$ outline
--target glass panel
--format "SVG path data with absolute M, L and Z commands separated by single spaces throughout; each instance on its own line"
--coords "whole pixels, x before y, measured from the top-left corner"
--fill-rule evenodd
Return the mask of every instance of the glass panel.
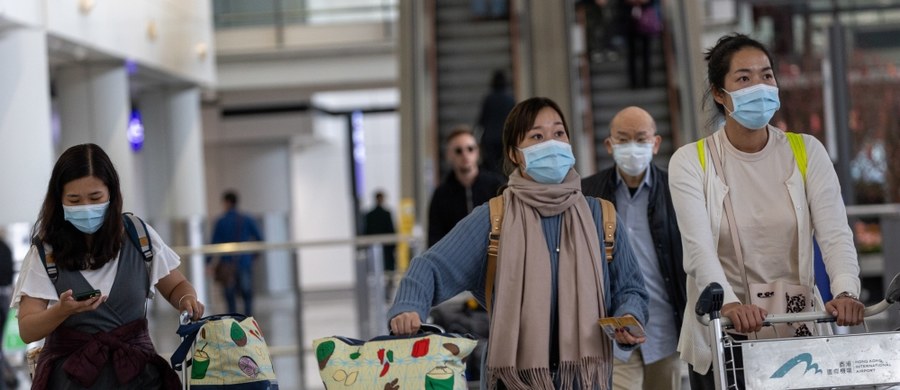
M 848 125 L 850 132 L 851 152 L 850 167 L 857 204 L 867 204 L 900 202 L 900 159 L 891 160 L 891 156 L 900 155 L 900 123 L 895 114 L 900 108 L 900 76 L 897 69 L 900 60 L 900 3 L 895 0 L 841 0 L 836 2 L 815 0 L 806 2 L 792 1 L 755 1 L 750 5 L 754 29 L 753 36 L 762 40 L 770 49 L 775 60 L 783 108 L 773 118 L 773 123 L 784 130 L 812 134 L 828 146 L 825 132 L 830 108 L 825 107 L 825 85 L 832 81 L 823 77 L 823 68 L 828 66 L 828 31 L 836 15 L 848 31 L 847 47 L 849 91 Z
M 256 1 L 238 0 L 214 0 L 213 5 L 213 9 L 215 24 L 216 28 L 242 27 L 264 25 L 270 25 L 274 23 L 276 6 L 278 0 L 260 0 Z
M 213 4 L 216 28 L 226 28 L 283 24 L 319 24 L 376 21 L 392 21 L 397 19 L 397 0 L 344 0 L 340 1 L 322 0 L 261 0 L 257 1 L 241 0 L 214 0 Z

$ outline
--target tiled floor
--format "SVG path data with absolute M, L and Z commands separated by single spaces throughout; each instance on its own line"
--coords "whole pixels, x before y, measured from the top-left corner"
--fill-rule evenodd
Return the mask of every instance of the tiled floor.
M 324 389 L 318 375 L 317 366 L 310 347 L 314 338 L 336 335 L 359 337 L 355 302 L 352 291 L 340 291 L 323 293 L 308 293 L 304 295 L 303 316 L 303 340 L 305 369 L 301 371 L 296 347 L 298 338 L 296 324 L 301 322 L 296 318 L 295 297 L 291 294 L 272 296 L 262 296 L 257 299 L 257 312 L 255 317 L 262 328 L 272 351 L 275 368 L 282 389 L 301 389 L 301 382 L 310 390 Z M 151 321 L 151 334 L 158 351 L 167 358 L 180 342 L 174 331 L 177 327 L 177 315 L 169 306 L 163 307 L 158 301 L 149 314 Z M 870 331 L 884 331 L 888 328 L 884 315 L 870 319 Z M 214 299 L 208 313 L 224 311 Z M 19 388 L 26 390 L 29 386 L 27 380 L 23 379 Z M 19 356 L 13 355 L 13 361 L 19 360 Z M 683 389 L 689 389 L 686 380 Z M 24 378 L 28 374 L 20 374 Z

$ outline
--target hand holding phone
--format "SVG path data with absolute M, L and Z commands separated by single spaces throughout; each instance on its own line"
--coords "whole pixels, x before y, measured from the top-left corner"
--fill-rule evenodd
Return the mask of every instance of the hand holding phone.
M 98 289 L 94 289 L 94 290 L 83 292 L 76 294 L 73 296 L 76 301 L 83 301 L 88 300 L 95 297 L 99 297 L 101 295 L 101 291 Z

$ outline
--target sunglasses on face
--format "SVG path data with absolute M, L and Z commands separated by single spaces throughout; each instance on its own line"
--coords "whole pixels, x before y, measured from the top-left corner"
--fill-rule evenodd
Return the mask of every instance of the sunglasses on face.
M 477 147 L 473 145 L 468 145 L 470 146 L 460 147 L 456 147 L 453 152 L 457 155 L 463 155 L 464 151 L 468 151 L 468 153 L 473 153 L 477 148 Z

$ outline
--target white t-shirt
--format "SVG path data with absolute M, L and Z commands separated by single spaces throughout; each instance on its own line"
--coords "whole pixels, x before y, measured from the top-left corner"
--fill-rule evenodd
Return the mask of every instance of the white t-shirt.
M 761 151 L 748 154 L 737 149 L 727 140 L 724 132 L 718 133 L 720 145 L 724 145 L 724 159 L 723 163 L 737 227 L 743 251 L 748 283 L 769 283 L 775 281 L 782 281 L 793 284 L 799 283 L 798 236 L 796 215 L 786 183 L 795 168 L 794 156 L 785 136 L 776 137 L 773 130 L 767 129 L 770 133 L 767 143 Z M 737 260 L 727 218 L 723 213 L 719 236 L 718 251 L 724 270 L 735 294 L 745 300 L 745 289 L 740 265 Z
M 41 261 L 36 246 L 32 245 L 25 257 L 16 284 L 11 303 L 11 308 L 18 308 L 23 294 L 33 298 L 45 299 L 54 305 L 59 299 L 54 285 Z M 171 248 L 166 245 L 155 230 L 148 224 L 147 229 L 152 245 L 154 255 L 151 268 L 151 285 L 155 286 L 158 281 L 180 265 L 180 258 Z M 104 296 L 109 294 L 117 273 L 119 256 L 112 260 L 99 269 L 79 271 L 94 288 L 99 289 Z M 122 244 L 122 249 L 131 250 L 132 243 L 126 240 Z M 45 251 L 50 252 L 51 248 L 45 244 Z

